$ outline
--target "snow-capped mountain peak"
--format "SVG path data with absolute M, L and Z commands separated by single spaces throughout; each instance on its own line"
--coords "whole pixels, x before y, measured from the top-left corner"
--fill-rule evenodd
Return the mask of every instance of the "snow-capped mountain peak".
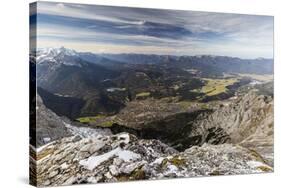
M 59 63 L 72 66 L 79 66 L 81 65 L 76 62 L 77 58 L 79 58 L 79 54 L 74 50 L 72 49 L 68 49 L 64 47 L 59 47 L 61 48 L 47 48 L 39 49 L 36 54 L 36 60 L 37 64 L 43 63 L 44 62 L 48 62 Z
M 77 56 L 78 54 L 75 50 L 71 49 L 68 49 L 64 47 L 59 47 L 61 48 L 52 49 L 54 50 L 59 54 L 67 55 L 72 56 Z

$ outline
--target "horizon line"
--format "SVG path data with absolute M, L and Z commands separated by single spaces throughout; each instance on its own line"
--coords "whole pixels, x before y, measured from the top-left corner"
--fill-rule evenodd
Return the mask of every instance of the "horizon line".
M 253 57 L 249 58 L 234 56 L 224 55 L 206 54 L 193 54 L 195 55 L 189 54 L 175 55 L 171 54 L 167 54 L 147 53 L 136 53 L 138 52 L 129 53 L 123 52 L 125 53 L 120 52 L 122 53 L 115 52 L 117 53 L 111 52 L 96 52 L 98 53 L 91 51 L 81 51 L 71 48 L 69 48 L 62 46 L 58 47 L 46 47 L 36 48 L 36 51 L 34 48 L 30 50 L 33 51 L 35 50 L 36 52 L 39 50 L 52 48 L 53 49 L 58 49 L 62 48 L 75 51 L 77 53 L 89 53 L 99 55 L 107 54 L 108 55 L 134 55 L 148 55 L 167 56 L 182 57 L 186 56 L 191 57 L 208 56 L 219 57 L 225 57 L 242 59 L 246 60 L 250 60 L 265 59 L 274 60 L 274 57 Z

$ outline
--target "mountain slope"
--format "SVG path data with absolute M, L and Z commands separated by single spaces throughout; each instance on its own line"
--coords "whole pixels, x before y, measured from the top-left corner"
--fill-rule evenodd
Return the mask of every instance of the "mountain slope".
M 57 95 L 51 93 L 40 87 L 38 87 L 37 90 L 38 93 L 42 98 L 45 103 L 45 106 L 54 112 L 59 116 L 63 116 L 68 117 L 74 119 L 80 115 L 81 110 L 83 107 L 85 103 L 85 101 L 81 99 L 73 97 Z
M 32 139 L 36 139 L 36 147 L 39 147 L 55 140 L 57 140 L 71 135 L 70 133 L 64 125 L 63 122 L 59 116 L 58 116 L 53 112 L 47 108 L 45 106 L 40 96 L 38 95 L 37 94 L 36 113 L 36 126 L 34 132 L 37 132 L 36 133 Z
M 118 73 L 106 69 L 98 65 L 93 64 L 89 63 L 79 60 L 81 67 L 64 65 L 64 64 L 55 65 L 41 64 L 37 65 L 37 76 L 38 74 L 37 82 L 39 86 L 49 91 L 54 93 L 58 93 L 63 95 L 78 96 L 83 92 L 88 92 L 92 90 L 97 90 L 101 81 L 105 79 L 109 79 L 118 75 Z
M 201 144 L 207 142 L 212 143 L 216 143 L 217 136 L 220 136 L 220 129 L 224 130 L 225 134 L 230 139 L 226 142 L 238 144 L 239 143 L 244 146 L 259 152 L 263 157 L 269 164 L 273 164 L 273 135 L 274 115 L 273 108 L 274 100 L 270 96 L 258 95 L 256 91 L 251 91 L 243 97 L 240 97 L 231 103 L 227 103 L 205 118 L 200 118 L 196 121 L 194 121 L 191 136 L 201 136 Z M 212 133 L 212 137 L 210 140 L 210 133 L 206 130 L 214 130 Z

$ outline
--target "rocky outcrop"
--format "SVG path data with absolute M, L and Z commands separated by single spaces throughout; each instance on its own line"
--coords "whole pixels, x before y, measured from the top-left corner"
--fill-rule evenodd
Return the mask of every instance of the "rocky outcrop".
M 34 147 L 39 147 L 50 142 L 72 135 L 70 133 L 64 125 L 62 119 L 53 112 L 47 108 L 45 106 L 40 96 L 38 95 L 37 94 L 36 113 L 36 146 Z
M 255 91 L 251 91 L 242 97 L 239 97 L 230 103 L 227 103 L 205 118 L 201 117 L 196 121 L 194 122 L 191 136 L 201 136 L 201 145 L 206 142 L 216 144 L 228 142 L 229 143 L 239 144 L 259 152 L 267 161 L 269 164 L 273 164 L 273 123 L 274 119 L 273 104 L 273 98 L 269 96 L 259 95 Z M 224 139 L 221 139 L 221 131 L 223 130 Z M 211 136 L 209 130 L 215 130 Z
M 231 144 L 213 145 L 205 144 L 201 147 L 195 146 L 180 153 L 157 140 L 148 140 L 138 139 L 134 136 L 127 133 L 121 133 L 116 135 L 101 136 L 88 137 L 84 138 L 78 135 L 62 139 L 46 146 L 37 151 L 40 158 L 37 158 L 37 176 L 36 178 L 38 186 L 46 186 L 67 185 L 85 183 L 110 182 L 149 179 L 161 179 L 166 178 L 221 175 L 224 174 L 240 174 L 266 172 L 272 171 L 272 167 L 266 164 L 263 160 L 257 153 L 240 146 Z

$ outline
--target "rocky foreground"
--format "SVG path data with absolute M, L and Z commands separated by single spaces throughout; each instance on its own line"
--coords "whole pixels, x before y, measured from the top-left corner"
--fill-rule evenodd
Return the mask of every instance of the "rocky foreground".
M 117 135 L 92 137 L 84 138 L 78 135 L 62 139 L 48 145 L 43 148 L 38 150 L 36 161 L 37 167 L 33 172 L 39 186 L 55 185 L 67 185 L 85 183 L 110 182 L 134 180 L 155 179 L 183 177 L 242 174 L 268 172 L 273 171 L 272 167 L 265 163 L 264 159 L 256 152 L 237 145 L 231 144 L 213 145 L 205 144 L 201 147 L 195 146 L 180 153 L 168 146 L 156 140 L 139 140 L 134 136 L 127 133 L 121 133 Z
M 65 127 L 66 133 L 59 138 L 54 138 L 51 132 L 49 135 L 51 140 L 46 144 L 41 144 L 44 140 L 38 143 L 40 147 L 30 147 L 31 155 L 30 159 L 31 165 L 31 181 L 38 186 L 46 186 L 67 185 L 83 183 L 112 182 L 121 181 L 151 179 L 204 176 L 273 172 L 273 99 L 265 96 L 251 92 L 248 94 L 235 100 L 229 104 L 225 104 L 214 112 L 210 114 L 202 114 L 195 119 L 192 126 L 197 128 L 189 133 L 190 138 L 196 138 L 200 137 L 198 144 L 180 152 L 156 139 L 140 139 L 131 134 L 124 132 L 113 135 L 109 129 L 95 129 L 87 127 L 75 127 L 71 121 L 59 119 L 55 124 L 60 121 L 61 126 Z M 43 110 L 41 113 L 41 121 L 47 121 L 48 117 L 57 115 L 48 111 L 42 104 L 38 106 L 38 111 Z

